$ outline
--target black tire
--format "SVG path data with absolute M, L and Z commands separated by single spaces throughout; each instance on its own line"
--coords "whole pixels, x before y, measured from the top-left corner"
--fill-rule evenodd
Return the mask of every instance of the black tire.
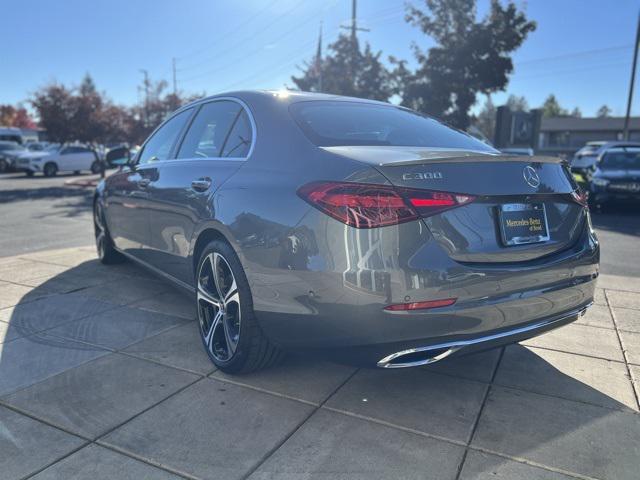
M 34 175 L 34 171 L 29 170 L 28 169 L 25 173 L 27 177 L 33 177 Z
M 91 165 L 90 169 L 92 174 L 97 174 L 101 172 L 101 167 L 100 162 L 96 160 Z
M 52 177 L 56 175 L 58 171 L 58 168 L 56 164 L 52 162 L 50 162 L 45 164 L 43 168 L 43 172 L 46 177 Z
M 203 250 L 198 261 L 195 282 L 197 291 L 196 296 L 196 303 L 199 331 L 205 350 L 216 367 L 228 374 L 248 373 L 269 367 L 279 362 L 283 356 L 282 351 L 272 344 L 263 333 L 254 314 L 251 293 L 244 271 L 236 254 L 226 242 L 217 240 L 208 244 Z M 217 265 L 215 275 L 218 280 L 214 279 L 214 265 Z
M 93 217 L 97 251 L 100 262 L 106 265 L 121 263 L 125 260 L 125 257 L 115 249 L 113 242 L 108 231 L 104 218 L 104 214 L 100 201 L 94 202 Z
M 7 161 L 3 158 L 4 159 L 0 159 L 0 173 L 4 173 L 8 171 L 9 166 Z

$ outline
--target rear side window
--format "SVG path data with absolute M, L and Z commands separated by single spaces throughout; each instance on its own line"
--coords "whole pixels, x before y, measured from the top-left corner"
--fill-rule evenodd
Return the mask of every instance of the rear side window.
M 158 161 L 167 160 L 176 141 L 183 129 L 192 112 L 192 108 L 177 114 L 160 127 L 146 143 L 139 157 L 139 163 L 143 164 Z
M 244 158 L 248 156 L 251 145 L 252 137 L 252 127 L 248 115 L 243 108 L 237 117 L 233 126 L 225 142 L 221 155 L 222 157 L 237 158 Z
M 330 101 L 310 101 L 291 104 L 290 111 L 294 119 L 309 139 L 318 146 L 405 146 L 466 149 L 479 151 L 496 152 L 493 148 L 466 134 L 449 127 L 433 119 L 407 109 L 392 106 L 371 104 L 356 102 Z
M 248 152 L 251 142 L 251 129 L 247 115 L 242 106 L 236 102 L 223 100 L 211 102 L 203 105 L 191 125 L 178 152 L 178 158 L 207 158 L 230 157 L 245 157 Z

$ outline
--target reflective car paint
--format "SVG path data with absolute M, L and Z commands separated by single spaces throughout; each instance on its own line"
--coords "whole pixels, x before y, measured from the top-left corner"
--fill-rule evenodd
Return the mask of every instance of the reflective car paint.
M 372 365 L 385 356 L 404 349 L 470 339 L 578 311 L 592 303 L 598 270 L 599 246 L 589 223 L 587 210 L 570 199 L 576 184 L 558 159 L 500 156 L 496 153 L 404 147 L 318 147 L 308 141 L 287 111 L 291 102 L 328 99 L 339 102 L 342 97 L 294 93 L 284 96 L 271 92 L 240 92 L 223 96 L 241 101 L 250 113 L 255 127 L 252 152 L 244 162 L 208 159 L 166 160 L 147 166 L 126 166 L 98 186 L 96 199 L 106 206 L 107 222 L 117 247 L 183 286 L 192 286 L 199 250 L 209 238 L 226 238 L 238 255 L 250 284 L 254 310 L 264 332 L 278 346 L 356 358 Z M 361 229 L 350 227 L 313 208 L 295 193 L 301 186 L 317 180 L 356 182 L 454 191 L 477 195 L 480 200 L 440 215 L 388 227 Z M 502 202 L 534 200 L 546 203 L 551 223 L 550 241 L 534 245 L 507 247 L 500 244 L 495 221 L 495 207 Z M 384 310 L 387 305 L 455 297 L 456 304 L 432 310 L 401 312 Z M 523 182 L 523 167 L 535 167 L 541 183 L 535 188 Z M 204 191 L 193 190 L 192 181 L 204 178 L 211 179 L 211 187 Z M 438 170 L 440 176 L 415 175 Z M 150 180 L 141 194 L 139 181 Z

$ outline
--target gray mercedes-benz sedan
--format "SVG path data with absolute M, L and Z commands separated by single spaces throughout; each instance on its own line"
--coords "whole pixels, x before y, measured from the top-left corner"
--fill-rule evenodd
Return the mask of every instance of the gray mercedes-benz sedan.
M 134 158 L 125 160 L 118 171 L 97 186 L 94 203 L 95 233 L 100 260 L 111 264 L 127 256 L 193 293 L 202 341 L 211 360 L 224 372 L 249 372 L 275 363 L 287 349 L 385 368 L 415 366 L 528 338 L 577 319 L 592 302 L 599 268 L 599 248 L 583 193 L 577 187 L 566 165 L 557 158 L 506 156 L 477 140 L 420 113 L 385 103 L 329 95 L 291 92 L 247 91 L 205 98 L 180 108 L 155 130 Z

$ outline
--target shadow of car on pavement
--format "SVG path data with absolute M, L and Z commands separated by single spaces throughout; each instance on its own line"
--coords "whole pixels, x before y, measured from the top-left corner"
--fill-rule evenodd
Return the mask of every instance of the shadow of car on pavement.
M 312 403 L 340 412 L 418 433 L 484 452 L 492 458 L 492 470 L 513 458 L 594 477 L 629 478 L 631 473 L 637 473 L 637 459 L 632 444 L 626 444 L 627 452 L 612 457 L 610 452 L 624 450 L 624 443 L 615 444 L 618 429 L 624 428 L 625 423 L 638 421 L 638 415 L 623 401 L 574 378 L 563 370 L 583 371 L 590 366 L 586 357 L 514 345 L 507 348 L 458 358 L 432 366 L 406 370 L 358 370 L 339 366 L 341 376 Z M 108 268 L 91 259 L 41 280 L 30 281 L 33 287 L 14 286 L 19 297 L 14 306 L 0 309 L 0 318 L 4 325 L 0 335 L 0 403 L 10 403 L 9 396 L 95 360 L 154 338 L 156 351 L 165 349 L 167 354 L 153 360 L 173 367 L 168 352 L 178 356 L 193 348 L 205 353 L 195 334 L 193 343 L 187 346 L 168 340 L 163 344 L 163 335 L 178 328 L 196 332 L 197 325 L 193 318 L 173 316 L 178 298 L 173 286 L 157 280 L 130 263 Z M 281 366 L 246 376 L 226 377 L 212 370 L 213 376 L 289 397 L 305 399 L 304 386 L 320 382 L 324 371 L 332 368 L 313 359 L 288 357 Z M 56 408 L 63 411 L 65 402 L 74 403 L 63 396 L 49 400 L 61 403 Z M 546 359 L 562 355 L 562 369 Z M 108 322 L 117 322 L 117 329 L 109 328 Z

